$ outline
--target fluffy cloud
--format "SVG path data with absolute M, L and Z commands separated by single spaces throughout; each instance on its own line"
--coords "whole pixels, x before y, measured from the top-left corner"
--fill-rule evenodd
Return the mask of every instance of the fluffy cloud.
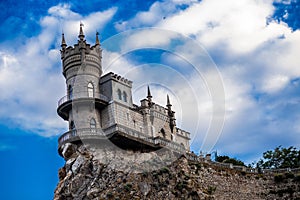
M 300 118 L 295 113 L 297 109 L 296 104 L 288 103 L 286 97 L 293 102 L 298 102 L 297 88 L 292 82 L 300 76 L 300 60 L 298 59 L 300 32 L 291 30 L 285 23 L 269 20 L 275 11 L 272 0 L 260 1 L 243 0 L 239 1 L 229 0 L 220 1 L 216 0 L 204 0 L 200 2 L 187 3 L 187 9 L 180 9 L 176 6 L 162 12 L 155 6 L 169 3 L 172 1 L 160 2 L 155 2 L 148 11 L 139 13 L 132 19 L 124 23 L 126 28 L 134 28 L 149 25 L 174 31 L 194 38 L 205 47 L 215 61 L 221 72 L 224 81 L 226 110 L 226 124 L 216 148 L 222 148 L 224 152 L 230 153 L 235 155 L 253 151 L 253 144 L 256 144 L 257 153 L 280 144 L 287 145 L 298 145 L 294 139 L 299 130 L 295 123 Z M 182 53 L 186 52 L 185 56 L 188 60 L 200 57 L 201 53 L 193 50 L 189 44 L 181 45 Z M 178 68 L 188 66 L 175 56 L 166 56 L 161 60 Z M 162 45 L 170 45 L 175 37 L 158 35 L 156 42 Z M 208 115 L 204 113 L 211 110 L 209 99 L 200 102 L 205 106 L 199 107 L 202 117 Z M 149 35 L 150 40 L 144 40 L 140 47 L 147 45 L 156 37 Z M 192 147 L 198 150 L 195 146 L 201 146 L 202 136 Z M 140 45 L 133 41 L 129 41 L 129 45 Z M 199 81 L 191 82 L 195 88 Z M 284 92 L 288 89 L 290 93 L 287 97 Z M 289 109 L 289 114 L 285 113 L 284 109 Z M 144 18 L 149 18 L 146 24 Z M 270 137 L 276 138 L 270 142 Z
M 61 39 L 60 35 L 62 28 L 68 37 L 72 36 L 76 39 L 75 35 L 78 31 L 79 25 L 79 20 L 83 21 L 87 28 L 84 30 L 89 33 L 102 28 L 112 17 L 117 10 L 114 8 L 101 12 L 92 13 L 87 16 L 82 16 L 79 14 L 72 12 L 67 4 L 60 4 L 50 8 L 47 15 L 40 20 L 40 25 L 42 29 L 41 33 L 34 37 L 25 39 L 24 43 L 10 50 L 5 51 L 5 49 L 10 49 L 2 45 L 0 55 L 0 103 L 3 105 L 0 111 L 1 123 L 11 123 L 16 125 L 23 129 L 37 133 L 44 136 L 49 136 L 59 134 L 66 126 L 61 119 L 58 118 L 56 112 L 57 100 L 65 94 L 63 85 L 64 81 L 61 71 L 60 54 L 58 48 Z

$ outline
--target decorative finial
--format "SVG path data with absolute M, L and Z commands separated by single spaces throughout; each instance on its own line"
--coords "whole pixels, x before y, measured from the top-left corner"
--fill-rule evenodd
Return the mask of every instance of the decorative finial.
M 79 36 L 78 36 L 80 40 L 83 40 L 85 36 L 83 32 L 83 28 L 81 28 L 85 25 L 80 21 L 80 27 Z
M 97 30 L 96 33 L 96 43 L 94 44 L 99 45 L 100 45 L 100 42 L 98 36 L 99 34 Z
M 167 107 L 173 106 L 170 104 L 169 96 L 167 93 Z
M 150 107 L 155 103 L 152 103 L 152 95 L 151 94 L 149 85 L 148 84 L 147 91 L 147 96 L 148 102 L 148 106 Z
M 65 41 L 64 33 L 62 33 L 62 37 L 61 46 L 63 50 L 67 47 L 67 45 Z
M 149 85 L 148 84 L 147 91 L 147 97 L 148 99 L 153 97 L 152 96 L 151 94 Z

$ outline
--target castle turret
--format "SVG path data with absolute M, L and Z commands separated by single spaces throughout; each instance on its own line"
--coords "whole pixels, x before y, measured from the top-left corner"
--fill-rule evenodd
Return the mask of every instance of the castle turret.
M 96 37 L 96 43 L 93 47 L 86 43 L 85 36 L 83 30 L 83 24 L 81 23 L 78 37 L 79 39 L 73 48 L 72 46 L 67 47 L 65 40 L 64 34 L 62 34 L 61 55 L 63 71 L 63 74 L 66 80 L 67 95 L 61 98 L 58 103 L 57 111 L 60 117 L 69 122 L 69 131 L 60 138 L 62 140 L 66 139 L 71 134 L 76 135 L 89 134 L 92 132 L 96 132 L 97 128 L 101 128 L 101 118 L 100 111 L 108 104 L 108 98 L 101 94 L 100 95 L 99 79 L 102 74 L 102 65 L 101 67 L 102 51 L 100 48 L 100 43 L 97 34 Z
M 148 106 L 151 107 L 153 103 L 152 101 L 152 97 L 149 85 L 148 84 L 147 91 L 147 96 L 148 102 Z
M 170 123 L 169 121 L 169 125 L 170 127 L 172 134 L 173 132 L 173 130 L 176 125 L 175 113 L 174 110 L 173 112 L 171 108 L 172 106 L 170 102 L 169 95 L 167 95 L 167 109 Z

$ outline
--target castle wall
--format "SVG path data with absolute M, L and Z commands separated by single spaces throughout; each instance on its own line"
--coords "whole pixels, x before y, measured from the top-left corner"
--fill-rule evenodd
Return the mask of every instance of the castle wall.
M 92 103 L 85 103 L 81 104 L 73 103 L 73 108 L 71 112 L 70 110 L 69 121 L 69 126 L 71 123 L 71 121 L 73 121 L 76 129 L 89 128 L 90 128 L 90 122 L 92 118 L 94 118 L 96 122 L 96 128 L 101 128 L 101 117 L 100 119 L 101 114 L 100 114 L 99 110 L 95 109 L 94 104 Z

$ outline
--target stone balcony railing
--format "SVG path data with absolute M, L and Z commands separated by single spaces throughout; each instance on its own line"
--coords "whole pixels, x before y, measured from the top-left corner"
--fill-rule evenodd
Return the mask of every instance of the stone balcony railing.
M 88 138 L 92 136 L 94 138 L 104 139 L 109 137 L 116 133 L 121 133 L 127 136 L 129 136 L 134 140 L 136 140 L 140 142 L 144 142 L 157 147 L 164 147 L 175 150 L 179 152 L 185 153 L 186 149 L 181 145 L 175 142 L 159 137 L 153 138 L 148 136 L 148 135 L 141 133 L 139 131 L 120 125 L 116 124 L 104 130 L 100 128 L 98 129 L 93 129 L 89 128 L 77 129 L 68 131 L 61 136 L 60 136 L 58 140 L 59 146 L 60 148 L 65 143 Z
M 82 137 L 82 139 L 88 136 L 96 136 L 100 138 L 100 137 L 104 138 L 107 137 L 107 134 L 103 132 L 104 131 L 100 128 L 93 129 L 89 128 L 84 128 L 80 129 L 76 129 L 65 132 L 64 134 L 59 137 L 58 141 L 59 147 L 68 142 L 70 142 L 74 140 L 76 137 L 79 141 Z
M 74 93 L 71 95 L 66 95 L 61 98 L 58 102 L 58 107 L 65 103 L 66 102 L 70 101 L 71 100 L 86 98 L 97 99 L 99 99 L 105 102 L 108 102 L 109 101 L 108 97 L 105 96 L 105 95 L 98 93 L 94 93 L 93 95 L 89 95 L 87 91 L 83 92 Z

